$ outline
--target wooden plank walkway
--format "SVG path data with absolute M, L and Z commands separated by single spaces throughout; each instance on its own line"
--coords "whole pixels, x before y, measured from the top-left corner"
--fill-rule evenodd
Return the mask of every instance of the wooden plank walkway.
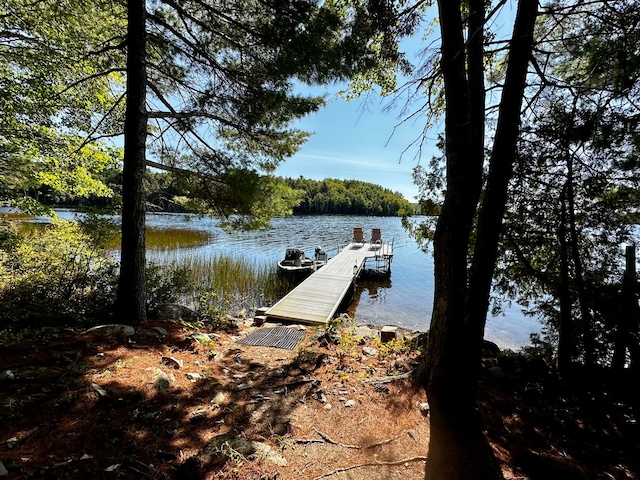
M 352 244 L 348 245 L 334 257 L 323 267 L 312 274 L 267 311 L 265 315 L 272 318 L 300 322 L 318 324 L 326 324 L 331 320 L 342 301 L 353 285 L 355 277 L 359 274 L 368 258 L 381 257 L 391 258 L 393 254 L 392 246 L 388 244 L 374 246 L 370 244 Z

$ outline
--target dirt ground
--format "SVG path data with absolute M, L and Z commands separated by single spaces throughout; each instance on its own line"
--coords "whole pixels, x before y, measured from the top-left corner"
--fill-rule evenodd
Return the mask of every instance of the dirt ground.
M 243 345 L 235 342 L 257 328 L 246 325 L 235 330 L 210 332 L 176 320 L 152 320 L 127 337 L 121 334 L 101 335 L 70 329 L 45 328 L 23 333 L 0 332 L 0 461 L 12 479 L 32 478 L 71 479 L 104 478 L 159 479 L 180 478 L 289 480 L 298 479 L 423 479 L 429 440 L 429 422 L 424 391 L 410 374 L 392 381 L 387 377 L 405 374 L 417 368 L 421 353 L 417 350 L 406 351 L 401 343 L 385 348 L 378 342 L 343 336 L 341 344 L 313 339 L 312 328 L 305 331 L 307 339 L 295 350 Z M 619 410 L 576 415 L 573 400 L 584 407 L 584 400 L 565 397 L 560 389 L 554 392 L 561 405 L 547 403 L 544 387 L 531 380 L 517 382 L 509 377 L 483 382 L 481 404 L 487 419 L 487 432 L 507 479 L 564 478 L 638 479 L 639 432 L 635 419 L 637 404 L 617 401 Z M 270 451 L 245 452 L 232 440 L 206 455 L 220 438 L 258 442 Z M 365 353 L 364 347 L 376 348 L 378 356 Z M 192 336 L 206 332 L 211 340 Z

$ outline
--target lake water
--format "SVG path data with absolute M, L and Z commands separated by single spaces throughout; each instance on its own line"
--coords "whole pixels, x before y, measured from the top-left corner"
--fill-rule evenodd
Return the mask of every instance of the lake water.
M 428 329 L 433 299 L 433 260 L 431 255 L 421 252 L 414 240 L 410 238 L 397 217 L 333 216 L 300 216 L 275 218 L 269 230 L 247 232 L 239 231 L 230 232 L 222 229 L 217 219 L 186 214 L 147 214 L 147 225 L 159 228 L 182 228 L 208 231 L 212 235 L 210 243 L 202 246 L 174 251 L 175 256 L 208 256 L 216 254 L 226 254 L 246 258 L 258 265 L 274 265 L 283 258 L 286 248 L 301 248 L 311 257 L 316 246 L 322 246 L 331 258 L 350 238 L 354 225 L 363 227 L 366 237 L 374 227 L 381 228 L 384 240 L 393 241 L 394 255 L 389 279 L 377 281 L 360 281 L 349 312 L 355 315 L 359 322 L 380 325 L 393 325 L 424 331 Z M 536 320 L 522 315 L 517 306 L 506 310 L 504 315 L 487 318 L 485 338 L 496 343 L 501 347 L 515 349 L 528 344 L 530 332 L 540 332 L 540 325 Z M 62 218 L 73 218 L 73 212 L 60 211 L 58 215 Z M 149 257 L 153 261 L 155 253 L 150 250 Z M 166 258 L 166 253 L 162 253 L 160 258 Z
M 400 218 L 392 217 L 324 216 L 297 216 L 274 219 L 271 228 L 263 231 L 245 232 L 228 232 L 222 229 L 216 219 L 176 214 L 149 214 L 148 225 L 156 227 L 180 227 L 206 230 L 213 234 L 212 241 L 206 245 L 176 253 L 184 255 L 208 255 L 222 253 L 245 257 L 258 264 L 273 265 L 284 256 L 286 248 L 301 248 L 311 257 L 316 246 L 321 246 L 331 257 L 337 254 L 338 248 L 349 240 L 354 226 L 362 226 L 367 236 L 373 227 L 381 228 L 384 240 L 393 241 L 394 255 L 389 280 L 376 281 L 360 281 L 353 302 L 349 309 L 360 322 L 381 325 L 395 325 L 423 331 L 428 329 L 433 299 L 433 260 L 431 255 L 421 252 L 414 240 L 410 238 L 402 226 Z M 502 316 L 488 317 L 485 338 L 504 348 L 516 349 L 529 343 L 529 334 L 541 330 L 537 320 L 522 316 L 518 307 L 509 308 Z

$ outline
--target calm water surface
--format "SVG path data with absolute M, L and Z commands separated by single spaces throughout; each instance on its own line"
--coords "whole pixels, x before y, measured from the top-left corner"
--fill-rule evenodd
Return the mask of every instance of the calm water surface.
M 416 244 L 402 227 L 400 218 L 387 217 L 331 216 L 299 216 L 274 219 L 270 229 L 262 231 L 244 232 L 239 231 L 229 232 L 222 229 L 217 219 L 186 214 L 147 214 L 147 225 L 159 228 L 182 228 L 209 231 L 213 236 L 208 244 L 198 247 L 175 250 L 170 254 L 177 258 L 184 256 L 200 256 L 205 257 L 218 254 L 231 255 L 247 258 L 257 265 L 275 265 L 284 255 L 286 248 L 301 248 L 311 257 L 316 246 L 322 246 L 331 258 L 336 255 L 339 247 L 349 240 L 354 226 L 362 226 L 367 236 L 373 227 L 381 228 L 384 240 L 393 241 L 394 255 L 389 279 L 377 281 L 360 281 L 353 301 L 348 310 L 361 322 L 382 325 L 394 325 L 424 331 L 428 329 L 433 299 L 433 256 L 421 252 Z M 529 343 L 529 333 L 540 331 L 540 325 L 536 320 L 522 315 L 518 306 L 506 310 L 504 315 L 487 318 L 485 338 L 504 348 L 517 349 Z M 167 260 L 167 252 L 148 251 L 149 260 Z M 59 217 L 71 219 L 75 215 L 71 212 L 61 210 Z
M 428 329 L 433 299 L 433 261 L 431 256 L 421 252 L 416 244 L 402 227 L 400 218 L 391 217 L 323 216 L 301 216 L 278 218 L 273 221 L 270 229 L 264 231 L 244 232 L 228 232 L 222 229 L 216 219 L 180 214 L 149 214 L 148 225 L 161 228 L 189 228 L 209 231 L 213 234 L 210 244 L 195 248 L 176 251 L 175 256 L 188 255 L 208 256 L 215 254 L 228 254 L 245 257 L 258 264 L 273 265 L 284 256 L 286 248 L 301 248 L 311 257 L 316 246 L 322 246 L 332 258 L 337 252 L 339 247 L 347 242 L 354 226 L 362 226 L 367 236 L 373 227 L 381 228 L 384 240 L 393 241 L 394 253 L 390 278 L 378 282 L 364 281 L 359 282 L 355 298 L 349 309 L 361 322 L 382 325 L 395 325 L 423 331 Z M 511 308 L 502 316 L 488 318 L 485 337 L 503 347 L 515 349 L 529 343 L 529 334 L 541 330 L 538 322 L 521 314 L 519 308 Z M 152 260 L 155 253 L 149 252 Z

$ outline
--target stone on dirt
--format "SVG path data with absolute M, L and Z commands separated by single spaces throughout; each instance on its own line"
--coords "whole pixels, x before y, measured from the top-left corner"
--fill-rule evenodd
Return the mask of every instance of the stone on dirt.
M 124 336 L 131 336 L 135 334 L 135 330 L 132 326 L 120 324 L 109 324 L 105 325 L 99 325 L 91 328 L 86 331 L 86 333 L 92 333 L 106 335 L 120 334 Z
M 158 306 L 154 313 L 156 317 L 163 319 L 177 320 L 192 321 L 197 319 L 197 314 L 192 310 L 187 307 L 177 304 L 165 304 Z
M 203 463 L 225 461 L 237 455 L 241 455 L 245 457 L 253 456 L 259 458 L 272 462 L 279 466 L 287 466 L 287 460 L 276 450 L 264 443 L 251 440 L 229 433 L 216 436 L 206 444 L 205 448 L 198 455 Z

